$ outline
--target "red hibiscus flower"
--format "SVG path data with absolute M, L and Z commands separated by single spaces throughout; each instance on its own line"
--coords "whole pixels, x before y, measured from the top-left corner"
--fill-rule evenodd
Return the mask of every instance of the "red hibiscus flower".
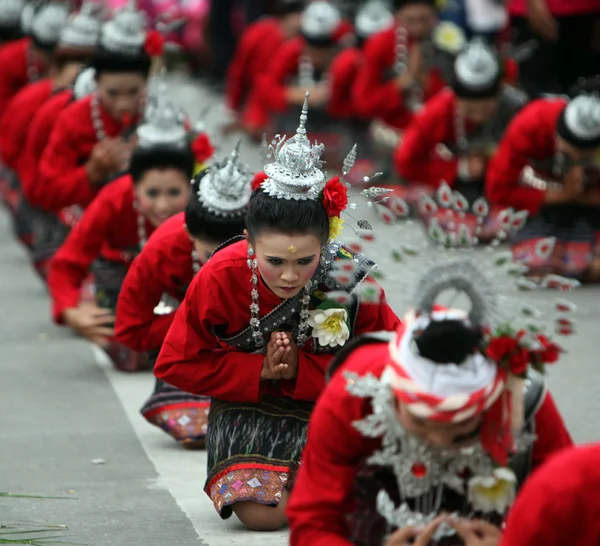
M 212 157 L 215 151 L 213 146 L 208 137 L 205 133 L 199 133 L 196 137 L 192 143 L 191 149 L 197 162 L 201 164 L 205 163 L 208 159 Z
M 556 344 L 552 342 L 545 336 L 540 334 L 537 338 L 539 342 L 542 346 L 542 348 L 539 354 L 541 359 L 542 363 L 553 363 L 558 362 L 559 356 L 562 351 L 561 347 Z
M 323 203 L 329 217 L 339 217 L 341 213 L 346 207 L 348 203 L 347 189 L 337 176 L 329 180 L 323 191 Z
M 260 188 L 262 183 L 268 178 L 267 174 L 263 172 L 259 172 L 257 173 L 256 173 L 251 183 L 251 187 L 253 191 L 254 191 Z
M 146 40 L 144 45 L 144 49 L 147 54 L 151 57 L 161 57 L 164 52 L 164 40 L 162 36 L 157 30 L 152 30 L 147 33 Z
M 510 372 L 515 375 L 519 376 L 523 376 L 526 372 L 529 364 L 530 358 L 529 351 L 521 349 L 511 355 L 508 363 Z
M 486 349 L 486 356 L 492 360 L 500 363 L 501 361 L 515 352 L 518 348 L 518 343 L 516 339 L 508 336 L 500 336 L 491 339 Z

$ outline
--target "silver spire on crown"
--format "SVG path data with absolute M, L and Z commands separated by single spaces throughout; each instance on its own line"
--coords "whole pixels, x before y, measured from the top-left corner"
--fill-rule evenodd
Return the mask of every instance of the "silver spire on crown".
M 600 137 L 600 95 L 596 94 L 584 94 L 576 97 L 570 101 L 566 107 L 565 114 L 565 123 L 570 131 L 578 138 L 585 140 L 594 140 Z
M 182 148 L 188 145 L 188 136 L 187 132 L 180 121 L 179 110 L 167 97 L 167 84 L 163 81 L 160 85 L 155 101 L 149 105 L 145 115 L 145 122 L 137 130 L 137 134 L 139 141 L 139 147 L 167 146 Z
M 72 15 L 69 20 L 66 27 L 62 30 L 59 41 L 59 46 L 84 47 L 93 48 L 98 44 L 102 25 L 105 13 L 102 5 L 88 0 L 83 3 L 79 12 Z
M 21 19 L 21 15 L 25 4 L 25 0 L 0 0 L 0 27 L 7 27 L 18 26 Z
M 264 171 L 268 177 L 262 185 L 263 191 L 269 195 L 276 198 L 302 200 L 317 199 L 325 183 L 325 175 L 321 169 L 322 165 L 321 158 L 324 148 L 323 144 L 310 144 L 306 131 L 306 124 L 308 117 L 308 101 L 310 95 L 307 91 L 300 117 L 300 122 L 295 136 L 288 140 L 285 136 L 277 135 L 269 147 L 268 158 L 273 158 L 274 162 L 266 165 Z
M 454 68 L 457 79 L 466 87 L 474 89 L 485 88 L 493 83 L 500 73 L 500 67 L 497 58 L 491 49 L 481 39 L 475 39 L 467 45 L 465 49 L 456 57 Z
M 147 34 L 147 23 L 145 15 L 142 11 L 137 9 L 135 0 L 129 0 L 125 6 L 116 12 L 112 19 L 103 25 L 100 40 L 101 45 L 106 49 L 113 52 L 128 55 L 134 55 L 139 54 L 145 43 Z
M 62 31 L 67 24 L 69 15 L 68 7 L 64 4 L 53 2 L 40 4 L 35 10 L 32 16 L 30 24 L 30 33 L 39 41 L 45 44 L 54 44 L 58 42 Z
M 244 215 L 252 193 L 251 183 L 252 175 L 248 166 L 240 161 L 239 153 L 241 140 L 239 140 L 228 158 L 224 161 L 217 163 L 209 168 L 201 180 L 198 192 L 198 198 L 201 204 L 210 212 L 218 216 L 229 217 L 240 217 Z

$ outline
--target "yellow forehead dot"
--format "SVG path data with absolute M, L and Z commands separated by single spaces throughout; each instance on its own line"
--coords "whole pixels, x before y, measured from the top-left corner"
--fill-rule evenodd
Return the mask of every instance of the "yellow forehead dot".
M 291 245 L 288 249 L 289 252 L 293 254 L 296 252 L 297 252 L 297 248 L 293 245 Z

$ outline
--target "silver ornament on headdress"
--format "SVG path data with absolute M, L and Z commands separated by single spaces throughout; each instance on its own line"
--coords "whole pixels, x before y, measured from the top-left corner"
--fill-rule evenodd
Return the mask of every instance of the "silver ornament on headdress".
M 69 13 L 68 8 L 63 4 L 51 2 L 41 5 L 35 12 L 31 21 L 30 31 L 33 36 L 40 41 L 46 43 L 54 43 L 58 41 L 62 31 L 67 24 Z
M 163 145 L 180 148 L 184 148 L 188 143 L 188 134 L 180 121 L 180 110 L 167 98 L 167 86 L 165 82 L 161 82 L 159 91 L 156 96 L 156 100 L 149 106 L 145 116 L 145 123 L 137 128 L 138 144 L 141 147 L 150 147 Z
M 88 67 L 79 73 L 74 83 L 73 90 L 74 97 L 78 100 L 94 93 L 97 89 L 96 76 L 96 72 L 94 68 Z
M 325 1 L 314 1 L 303 12 L 301 20 L 301 33 L 311 39 L 324 39 L 332 37 L 342 21 L 341 15 L 338 9 L 330 3 Z
M 251 183 L 252 175 L 248 166 L 241 162 L 239 156 L 240 140 L 227 160 L 218 163 L 210 167 L 201 180 L 198 195 L 199 200 L 208 211 L 218 216 L 229 217 L 240 217 L 244 215 L 252 193 Z
M 578 138 L 585 140 L 593 140 L 600 137 L 600 97 L 597 93 L 596 94 L 580 95 L 571 100 L 567 105 L 565 111 L 565 123 L 571 132 Z
M 270 196 L 275 198 L 300 200 L 317 199 L 325 183 L 325 175 L 321 169 L 322 165 L 321 158 L 324 148 L 323 144 L 317 144 L 311 145 L 306 132 L 306 125 L 308 110 L 308 100 L 310 95 L 307 91 L 300 118 L 300 123 L 295 136 L 287 140 L 286 136 L 277 135 L 269 147 L 269 156 L 275 161 L 265 166 L 264 171 L 268 177 L 262 185 L 263 191 Z
M 360 37 L 365 38 L 382 31 L 386 30 L 394 25 L 395 18 L 386 4 L 378 0 L 366 3 L 358 12 L 355 23 L 356 32 Z
M 21 15 L 25 4 L 25 0 L 0 0 L 0 26 L 5 27 L 14 26 L 18 25 L 21 19 Z
M 111 52 L 120 53 L 127 55 L 134 55 L 138 54 L 145 43 L 147 35 L 147 23 L 145 15 L 142 11 L 137 9 L 135 0 L 129 0 L 125 6 L 116 12 L 112 19 L 103 25 L 101 33 L 100 42 L 103 47 Z
M 494 53 L 483 41 L 476 39 L 469 43 L 465 49 L 459 54 L 455 61 L 454 68 L 455 74 L 460 83 L 466 87 L 476 90 L 491 85 L 498 76 L 500 71 L 500 66 Z
M 87 47 L 95 47 L 99 41 L 101 29 L 105 13 L 102 5 L 92 2 L 88 0 L 82 4 L 80 11 L 74 14 L 70 17 L 66 27 L 61 32 L 58 46 Z
M 24 34 L 30 34 L 33 21 L 35 14 L 36 9 L 36 5 L 32 2 L 26 2 L 22 9 L 20 20 L 21 31 L 22 30 Z

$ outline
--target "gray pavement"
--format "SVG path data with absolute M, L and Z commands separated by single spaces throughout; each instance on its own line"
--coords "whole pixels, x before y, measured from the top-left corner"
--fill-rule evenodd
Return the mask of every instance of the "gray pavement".
M 32 500 L 0 497 L 0 524 L 68 525 L 68 540 L 92 546 L 252 545 L 271 546 L 286 544 L 286 532 L 265 534 L 244 532 L 234 518 L 222 522 L 203 492 L 206 459 L 204 453 L 181 451 L 168 437 L 145 422 L 138 411 L 154 385 L 151 374 L 121 374 L 111 369 L 102 353 L 49 322 L 49 300 L 42 285 L 29 266 L 27 256 L 13 239 L 7 214 L 0 211 L 0 492 L 26 493 L 69 498 L 65 500 Z M 600 413 L 600 377 L 598 332 L 600 323 L 600 288 L 585 288 L 572 296 L 579 306 L 579 336 L 565 341 L 569 352 L 560 364 L 550 370 L 548 381 L 576 442 L 600 440 L 597 418 Z M 207 121 L 210 126 L 222 121 L 225 113 L 219 98 L 181 77 L 172 78 L 172 93 L 195 118 L 207 104 L 212 104 Z M 398 312 L 403 279 L 393 275 L 383 281 L 391 306 Z M 256 148 L 248 145 L 242 150 L 252 167 L 259 167 Z M 379 228 L 380 241 L 392 240 L 393 228 Z M 375 260 L 382 259 L 383 243 L 376 243 L 371 252 Z M 222 149 L 226 153 L 234 142 L 224 142 Z

